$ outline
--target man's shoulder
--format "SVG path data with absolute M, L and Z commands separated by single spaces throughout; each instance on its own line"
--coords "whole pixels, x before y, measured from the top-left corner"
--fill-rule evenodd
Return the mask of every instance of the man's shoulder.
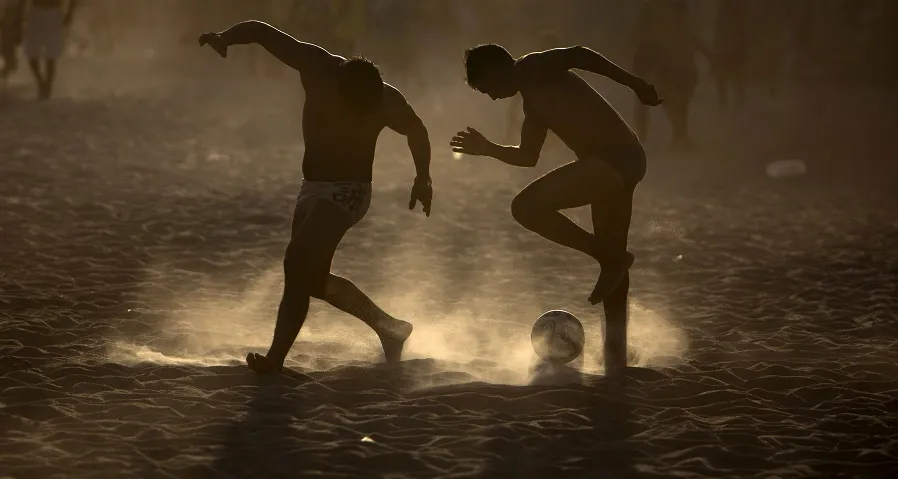
M 411 106 L 401 91 L 396 87 L 384 81 L 382 111 L 386 116 L 388 118 L 404 117 Z
M 547 50 L 531 52 L 520 57 L 515 61 L 515 70 L 516 74 L 520 75 L 541 77 L 550 74 L 561 74 L 569 69 L 564 66 L 570 62 L 571 57 L 576 51 L 574 47 L 567 48 L 555 48 Z
M 397 102 L 397 101 L 406 102 L 404 94 L 396 87 L 384 81 L 383 93 L 383 97 L 385 104 L 389 105 L 389 104 Z
M 539 69 L 543 52 L 537 51 L 538 52 L 533 52 L 523 55 L 516 60 L 514 66 L 516 73 L 531 73 Z

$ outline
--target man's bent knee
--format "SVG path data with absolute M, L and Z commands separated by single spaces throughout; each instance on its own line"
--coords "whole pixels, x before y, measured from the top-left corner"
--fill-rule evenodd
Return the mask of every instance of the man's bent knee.
M 523 225 L 531 224 L 540 214 L 543 208 L 539 206 L 537 202 L 524 192 L 522 192 L 515 197 L 511 203 L 511 209 L 512 217 L 519 223 Z

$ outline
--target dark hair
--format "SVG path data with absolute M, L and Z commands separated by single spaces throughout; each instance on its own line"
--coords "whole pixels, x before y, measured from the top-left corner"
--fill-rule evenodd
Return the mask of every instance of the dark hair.
M 484 74 L 485 70 L 492 66 L 504 64 L 514 64 L 514 59 L 510 53 L 502 46 L 495 44 L 481 44 L 466 50 L 465 53 L 464 63 L 466 72 L 466 82 L 472 88 L 476 88 L 475 85 L 479 83 Z
M 340 97 L 347 101 L 350 105 L 361 110 L 370 110 L 379 106 L 382 102 L 384 87 L 382 76 L 378 67 L 368 59 L 361 57 L 353 57 L 346 60 L 340 65 L 337 76 L 338 90 Z

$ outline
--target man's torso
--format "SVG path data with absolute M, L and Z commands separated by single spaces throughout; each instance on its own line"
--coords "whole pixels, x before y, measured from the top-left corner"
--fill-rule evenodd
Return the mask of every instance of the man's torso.
M 303 160 L 303 176 L 310 181 L 346 181 L 371 182 L 376 143 L 379 135 L 387 123 L 385 114 L 382 109 L 366 114 L 356 112 L 339 99 L 337 91 L 336 66 L 332 70 L 311 81 L 305 81 L 306 89 L 306 97 L 303 111 L 302 126 L 305 145 L 305 154 Z
M 541 74 L 537 72 L 524 72 L 520 87 L 526 117 L 534 119 L 551 131 L 581 158 L 586 156 L 601 155 L 608 151 L 624 148 L 642 148 L 637 136 L 626 122 L 608 101 L 577 74 L 571 71 L 559 73 Z

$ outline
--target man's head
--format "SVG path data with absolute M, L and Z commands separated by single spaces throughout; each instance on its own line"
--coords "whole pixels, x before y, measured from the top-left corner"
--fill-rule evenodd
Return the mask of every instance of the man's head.
M 354 57 L 344 61 L 339 67 L 337 79 L 339 97 L 354 109 L 364 112 L 373 111 L 380 107 L 383 99 L 384 85 L 380 71 L 376 65 L 369 60 L 361 57 Z
M 513 75 L 515 60 L 509 52 L 501 46 L 493 44 L 484 44 L 466 50 L 465 57 L 466 81 L 471 88 L 486 94 L 495 99 L 513 97 L 518 91 Z

